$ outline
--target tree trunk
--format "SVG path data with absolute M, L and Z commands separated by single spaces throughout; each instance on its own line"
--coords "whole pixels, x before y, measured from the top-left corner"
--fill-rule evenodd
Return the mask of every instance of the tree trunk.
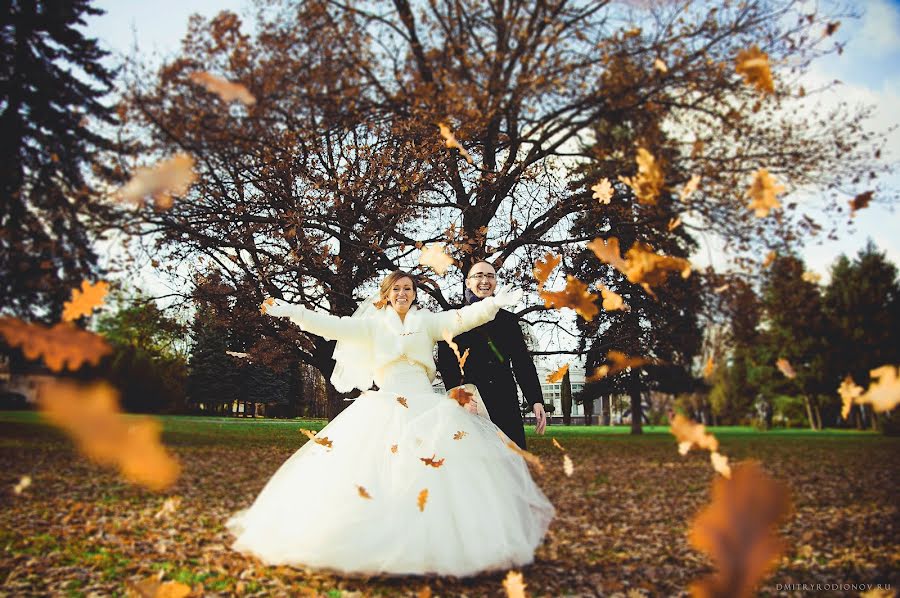
M 636 388 L 632 388 L 630 391 L 631 407 L 631 434 L 642 434 L 642 398 L 640 390 Z
M 344 399 L 346 398 L 347 394 L 339 393 L 329 382 L 326 387 L 327 400 L 326 411 L 326 416 L 329 421 L 333 419 L 345 409 L 348 404 Z
M 560 395 L 564 424 L 567 426 L 571 424 L 572 400 L 571 382 L 570 381 L 569 373 L 567 370 L 561 382 Z
M 813 430 L 817 430 L 816 424 L 816 420 L 814 414 L 811 402 L 808 396 L 804 395 L 804 402 L 808 418 L 810 427 Z
M 593 398 L 586 398 L 583 400 L 584 412 L 584 424 L 588 426 L 592 425 L 593 411 Z
M 817 430 L 822 430 L 823 426 L 821 413 L 821 409 L 817 400 L 813 407 L 813 412 L 816 417 L 817 425 Z
M 610 393 L 605 395 L 601 395 L 601 411 L 602 425 L 607 426 L 611 425 L 611 397 Z

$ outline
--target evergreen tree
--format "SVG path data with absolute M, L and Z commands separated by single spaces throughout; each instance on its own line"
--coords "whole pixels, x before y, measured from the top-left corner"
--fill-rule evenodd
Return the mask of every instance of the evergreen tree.
M 207 408 L 229 406 L 235 401 L 240 399 L 240 378 L 235 363 L 235 358 L 225 353 L 230 350 L 228 331 L 210 311 L 198 308 L 192 327 L 192 336 L 193 342 L 189 364 L 188 383 L 188 395 L 190 403 L 195 407 L 204 404 Z
M 115 112 L 101 101 L 113 86 L 114 73 L 100 63 L 109 54 L 79 31 L 85 16 L 103 14 L 86 0 L 9 0 L 0 14 L 0 149 L 0 179 L 2 183 L 0 211 L 0 311 L 23 316 L 55 319 L 71 290 L 97 271 L 97 257 L 92 248 L 86 218 L 108 215 L 91 186 L 89 176 L 113 177 L 113 173 L 101 165 L 101 153 L 116 146 L 109 138 L 97 132 L 93 125 L 104 126 L 115 123 Z

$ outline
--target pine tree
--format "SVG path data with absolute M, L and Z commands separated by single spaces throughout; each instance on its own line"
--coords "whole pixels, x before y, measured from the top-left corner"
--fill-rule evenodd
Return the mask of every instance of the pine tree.
M 228 330 L 221 326 L 213 314 L 199 308 L 192 327 L 193 344 L 189 363 L 188 384 L 188 395 L 190 403 L 196 407 L 202 404 L 206 406 L 229 406 L 235 401 L 240 399 L 240 380 L 234 358 L 226 353 L 229 349 Z
M 101 165 L 102 153 L 117 146 L 108 138 L 95 129 L 116 123 L 114 110 L 101 102 L 113 86 L 114 73 L 101 63 L 109 53 L 99 48 L 97 41 L 86 37 L 77 27 L 84 25 L 84 17 L 103 14 L 86 0 L 12 0 L 5 3 L 0 18 L 0 104 L 0 178 L 2 182 L 0 218 L 0 310 L 22 316 L 56 318 L 71 289 L 97 270 L 97 257 L 91 245 L 89 221 L 108 216 L 107 209 L 94 200 L 98 194 L 91 186 L 91 177 L 113 177 L 113 173 Z

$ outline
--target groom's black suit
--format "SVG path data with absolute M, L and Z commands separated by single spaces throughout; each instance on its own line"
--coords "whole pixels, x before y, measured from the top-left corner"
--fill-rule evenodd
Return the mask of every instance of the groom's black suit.
M 454 338 L 459 347 L 460 355 L 468 348 L 470 353 L 464 367 L 464 381 L 461 376 L 456 356 L 445 342 L 438 342 L 438 367 L 447 390 L 464 383 L 473 383 L 478 389 L 493 422 L 511 439 L 524 450 L 526 446 L 523 422 L 517 394 L 516 381 L 521 388 L 526 401 L 531 407 L 536 403 L 543 403 L 541 387 L 534 364 L 530 356 L 516 315 L 501 308 L 493 320 Z

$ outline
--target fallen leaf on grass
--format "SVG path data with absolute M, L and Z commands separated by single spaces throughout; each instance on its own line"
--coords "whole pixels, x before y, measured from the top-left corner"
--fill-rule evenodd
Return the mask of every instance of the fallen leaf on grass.
M 170 497 L 165 500 L 160 508 L 154 516 L 154 519 L 162 519 L 172 515 L 176 512 L 182 501 L 181 497 L 176 496 L 174 497 Z
M 694 596 L 721 596 L 750 597 L 760 579 L 773 567 L 784 550 L 784 543 L 776 534 L 778 526 L 786 519 L 790 511 L 789 493 L 785 485 L 770 478 L 756 462 L 746 462 L 735 465 L 731 478 L 717 477 L 712 482 L 712 501 L 694 518 L 689 535 L 691 545 L 708 556 L 716 566 L 715 573 L 691 585 L 690 589 Z
M 175 581 L 162 582 L 155 576 L 153 576 L 138 582 L 125 582 L 129 590 L 129 595 L 138 598 L 184 598 L 190 595 L 192 591 L 191 587 L 185 584 Z
M 84 279 L 81 286 L 81 290 L 77 289 L 72 289 L 71 300 L 64 302 L 62 317 L 62 321 L 69 322 L 76 320 L 83 316 L 90 316 L 94 310 L 102 306 L 106 295 L 110 286 L 104 281 L 100 281 L 93 285 Z
M 27 489 L 32 483 L 32 479 L 29 475 L 25 475 L 20 478 L 18 483 L 14 486 L 13 490 L 15 494 L 19 495 Z

